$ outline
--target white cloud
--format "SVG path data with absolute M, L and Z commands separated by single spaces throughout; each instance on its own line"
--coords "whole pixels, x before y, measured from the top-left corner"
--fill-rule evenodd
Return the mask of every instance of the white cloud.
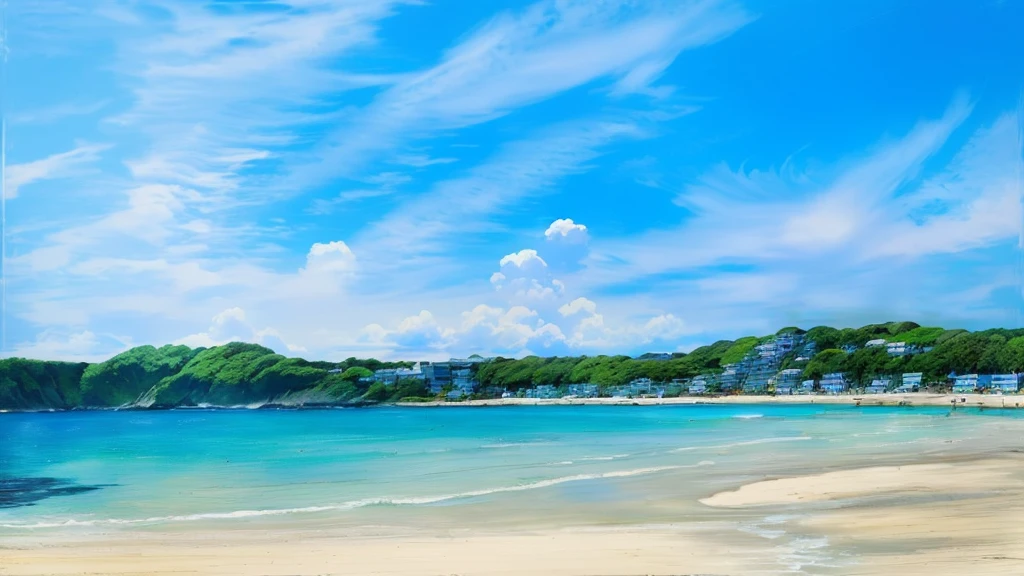
M 301 272 L 305 274 L 328 274 L 347 273 L 353 271 L 356 265 L 356 257 L 344 241 L 332 241 L 327 243 L 314 243 L 308 252 L 306 265 Z
M 303 347 L 286 344 L 279 331 L 269 328 L 255 330 L 247 320 L 245 311 L 237 306 L 221 311 L 212 318 L 210 326 L 206 331 L 194 334 L 178 339 L 174 344 L 181 344 L 192 347 L 209 347 L 222 345 L 232 342 L 244 342 L 260 344 L 269 348 L 280 354 L 287 355 L 307 351 Z
M 547 268 L 547 264 L 538 254 L 536 250 L 530 249 L 525 249 L 516 253 L 508 254 L 501 259 L 499 264 L 503 269 L 510 270 L 514 267 L 518 272 L 525 273 L 538 272 Z
M 560 178 L 584 170 L 586 163 L 599 155 L 601 148 L 615 141 L 643 136 L 645 132 L 637 123 L 627 120 L 598 120 L 590 122 L 564 124 L 542 131 L 532 138 L 505 145 L 497 154 L 462 177 L 438 182 L 427 192 L 402 203 L 392 212 L 363 230 L 354 243 L 360 254 L 368 254 L 370 260 L 387 271 L 395 267 L 401 267 L 426 255 L 434 256 L 445 251 L 458 238 L 498 228 L 498 224 L 490 220 L 495 214 L 527 197 L 544 192 Z
M 580 263 L 586 258 L 589 253 L 590 234 L 586 226 L 575 222 L 571 219 L 558 219 L 553 222 L 544 233 L 546 239 L 544 251 L 551 266 L 558 271 L 571 271 L 580 269 Z
M 547 264 L 544 259 L 539 256 L 536 250 L 530 249 L 526 249 L 507 255 L 500 260 L 500 271 L 491 275 L 490 282 L 498 291 L 506 294 L 515 299 L 529 301 L 537 301 L 552 300 L 562 295 L 565 289 L 564 285 L 561 281 L 551 278 Z
M 564 316 L 572 316 L 581 312 L 586 312 L 592 315 L 596 313 L 596 304 L 592 301 L 584 297 L 579 297 L 559 308 L 559 312 Z
M 80 173 L 81 166 L 95 162 L 100 159 L 100 153 L 110 148 L 110 145 L 81 145 L 69 151 L 55 154 L 42 159 L 20 164 L 12 164 L 7 167 L 7 178 L 6 198 L 10 200 L 18 197 L 20 188 L 39 181 L 71 177 Z
M 589 239 L 589 234 L 585 225 L 574 223 L 573 219 L 558 219 L 553 222 L 544 233 L 545 237 L 550 241 L 564 241 L 572 243 L 586 243 Z
M 962 100 L 955 100 L 941 119 L 919 124 L 903 138 L 880 147 L 861 161 L 840 168 L 828 186 L 814 184 L 822 176 L 789 178 L 793 168 L 787 166 L 781 173 L 752 171 L 728 174 L 719 166 L 677 200 L 694 214 L 675 229 L 647 231 L 633 238 L 604 241 L 593 247 L 588 269 L 588 280 L 599 283 L 624 282 L 648 275 L 679 271 L 726 262 L 773 262 L 815 257 L 825 251 L 854 251 L 870 237 L 885 233 L 876 226 L 891 204 L 892 197 L 918 174 L 923 163 L 944 145 L 950 135 L 967 117 L 971 108 Z
M 351 125 L 340 130 L 335 143 L 322 153 L 321 168 L 357 163 L 371 153 L 393 148 L 403 133 L 457 128 L 491 120 L 519 108 L 600 79 L 629 78 L 620 84 L 619 91 L 640 91 L 683 50 L 715 42 L 747 24 L 752 18 L 732 2 L 707 1 L 643 4 L 615 1 L 597 3 L 584 0 L 544 0 L 518 12 L 506 12 L 496 16 L 447 52 L 440 63 L 421 73 L 408 75 L 378 97 Z
M 69 117 L 95 114 L 108 105 L 110 101 L 102 100 L 88 103 L 78 103 L 68 102 L 17 113 L 11 115 L 10 120 L 13 124 L 43 124 L 54 123 Z
M 103 361 L 129 348 L 131 344 L 131 340 L 107 334 L 98 334 L 88 330 L 76 332 L 47 329 L 40 333 L 35 340 L 21 343 L 14 347 L 6 356 L 43 360 L 93 363 Z

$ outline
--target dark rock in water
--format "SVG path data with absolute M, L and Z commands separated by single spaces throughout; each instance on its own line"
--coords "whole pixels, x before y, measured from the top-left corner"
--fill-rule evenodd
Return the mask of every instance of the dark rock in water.
M 45 477 L 26 477 L 6 478 L 0 477 L 0 509 L 34 505 L 37 502 L 51 497 L 72 495 L 94 491 L 104 487 L 104 485 L 79 485 L 67 480 Z

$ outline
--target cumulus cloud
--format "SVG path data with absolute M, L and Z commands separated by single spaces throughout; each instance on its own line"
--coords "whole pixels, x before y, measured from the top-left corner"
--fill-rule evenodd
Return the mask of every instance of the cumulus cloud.
M 584 297 L 580 297 L 564 305 L 559 308 L 559 312 L 566 317 L 574 315 L 581 312 L 586 312 L 593 315 L 596 311 L 596 304 L 592 301 Z
M 97 333 L 90 330 L 75 332 L 47 329 L 40 333 L 35 340 L 19 344 L 4 357 L 18 357 L 42 360 L 80 362 L 98 362 L 103 361 L 129 348 L 131 344 L 130 340 L 108 334 Z
M 570 219 L 558 219 L 553 222 L 544 233 L 545 239 L 544 253 L 548 260 L 551 267 L 560 272 L 565 271 L 573 271 L 580 268 L 580 263 L 589 253 L 590 234 L 587 227 Z
M 326 243 L 314 243 L 307 254 L 307 262 L 302 271 L 307 274 L 324 274 L 347 273 L 354 270 L 356 263 L 356 257 L 344 241 L 333 241 Z
M 553 222 L 544 233 L 545 237 L 548 241 L 562 241 L 576 243 L 585 243 L 590 239 L 586 225 L 577 224 L 571 219 L 558 219 Z
M 513 305 L 506 307 L 479 304 L 447 322 L 441 322 L 431 313 L 424 311 L 403 320 L 392 330 L 376 324 L 367 325 L 361 333 L 361 342 L 376 345 L 388 351 L 389 356 L 400 358 L 426 354 L 438 359 L 475 353 L 519 357 L 530 354 L 550 355 L 565 355 L 605 351 L 611 348 L 626 350 L 654 343 L 664 344 L 688 332 L 686 323 L 672 314 L 661 314 L 638 322 L 624 321 L 610 325 L 592 300 L 582 297 L 560 307 L 560 314 L 550 318 L 537 309 L 522 305 Z
M 495 287 L 499 291 L 516 301 L 535 301 L 552 300 L 563 294 L 565 287 L 564 283 L 552 277 L 546 261 L 534 249 L 525 249 L 518 252 L 507 255 L 500 260 L 500 272 L 492 274 L 490 281 Z
M 192 347 L 209 347 L 221 345 L 231 342 L 246 342 L 259 344 L 267 347 L 280 354 L 304 352 L 304 348 L 287 344 L 283 339 L 278 331 L 271 328 L 266 328 L 259 330 L 254 329 L 247 319 L 245 311 L 239 307 L 233 307 L 224 310 L 214 315 L 209 326 L 206 331 L 189 335 L 174 342 Z

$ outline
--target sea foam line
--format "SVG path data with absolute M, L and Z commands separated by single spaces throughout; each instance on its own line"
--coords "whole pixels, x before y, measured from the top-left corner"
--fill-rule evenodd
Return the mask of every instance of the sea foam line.
M 684 447 L 672 450 L 670 452 L 685 452 L 697 450 L 711 450 L 772 443 L 810 440 L 814 439 L 809 436 L 794 436 L 792 437 L 784 437 L 766 438 L 718 445 L 696 446 Z
M 680 465 L 653 467 L 589 474 L 566 476 L 523 484 L 434 496 L 397 498 L 369 498 L 335 504 L 281 509 L 247 510 L 219 513 L 206 513 L 152 517 L 140 519 L 110 519 L 80 520 L 72 519 L 56 522 L 18 523 L 0 524 L 0 528 L 31 529 L 96 526 L 101 525 L 126 525 L 151 524 L 208 520 L 221 520 L 335 511 L 345 511 L 372 506 L 424 505 L 453 500 L 477 497 L 500 493 L 524 491 L 549 487 L 571 482 L 600 479 L 629 477 L 685 468 L 712 465 L 712 461 L 703 461 L 697 464 L 686 466 Z

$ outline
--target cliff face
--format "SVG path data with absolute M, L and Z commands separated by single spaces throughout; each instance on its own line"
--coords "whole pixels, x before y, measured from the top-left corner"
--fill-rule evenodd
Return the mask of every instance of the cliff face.
M 81 363 L 47 362 L 12 358 L 0 360 L 0 409 L 19 410 L 67 409 L 81 405 L 80 383 L 87 364 Z

